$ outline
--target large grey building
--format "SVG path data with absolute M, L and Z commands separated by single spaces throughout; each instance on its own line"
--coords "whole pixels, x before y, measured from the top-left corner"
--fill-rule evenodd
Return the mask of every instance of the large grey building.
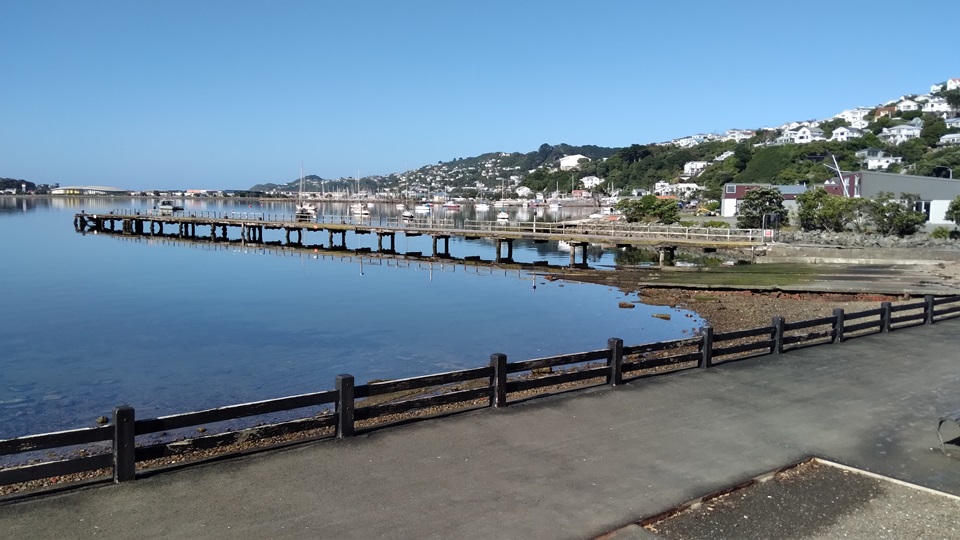
M 880 192 L 892 192 L 896 198 L 902 193 L 919 195 L 920 201 L 917 208 L 927 214 L 929 224 L 948 224 L 953 223 L 945 218 L 945 214 L 951 201 L 960 195 L 960 180 L 949 178 L 941 178 L 869 171 L 859 171 L 844 174 L 826 181 L 823 186 L 830 192 L 837 195 L 852 197 L 875 198 Z

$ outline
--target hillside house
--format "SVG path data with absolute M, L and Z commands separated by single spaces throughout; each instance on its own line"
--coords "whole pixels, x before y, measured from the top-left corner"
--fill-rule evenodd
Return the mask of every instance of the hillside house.
M 576 155 L 565 156 L 559 159 L 560 170 L 564 171 L 576 169 L 579 167 L 580 160 L 590 161 L 590 159 L 583 155 L 579 154 L 574 154 Z
M 688 178 L 699 175 L 711 162 L 705 161 L 692 161 L 690 162 L 686 162 L 683 166 L 683 176 Z
M 841 119 L 851 124 L 854 122 L 862 120 L 868 116 L 871 110 L 870 108 L 859 107 L 851 110 L 846 110 L 834 116 L 833 118 Z
M 920 109 L 920 105 L 916 101 L 909 99 L 905 99 L 896 104 L 896 110 L 902 112 L 916 111 Z
M 674 189 L 673 185 L 667 182 L 656 182 L 653 187 L 653 193 L 656 195 L 668 195 L 674 193 Z
M 725 160 L 730 157 L 734 156 L 734 151 L 728 150 L 715 157 L 713 161 L 716 162 L 721 162 Z
M 946 119 L 945 122 L 946 126 L 951 129 L 960 129 L 960 117 L 956 117 L 958 118 L 954 118 Z
M 887 169 L 890 165 L 902 162 L 902 158 L 890 155 L 885 152 L 881 149 L 875 148 L 868 148 L 855 152 L 855 156 L 860 160 L 862 166 L 870 170 Z
M 960 145 L 960 133 L 955 133 L 951 134 L 947 134 L 943 136 L 939 139 L 939 145 L 941 146 Z
M 874 114 L 874 119 L 878 119 L 886 116 L 891 117 L 897 111 L 896 107 L 888 106 L 883 107 L 879 107 L 875 109 Z
M 803 126 L 796 130 L 793 142 L 799 144 L 805 144 L 816 141 L 821 141 L 825 140 L 824 131 L 816 127 Z
M 960 89 L 960 78 L 950 78 L 946 83 L 946 90 L 949 91 Z
M 953 109 L 947 102 L 946 98 L 933 98 L 923 105 L 922 110 L 925 113 L 935 113 L 933 114 L 951 113 Z
M 834 130 L 830 139 L 832 141 L 845 142 L 855 138 L 859 138 L 863 136 L 863 133 L 858 129 L 841 126 Z
M 592 189 L 596 187 L 601 184 L 603 180 L 596 176 L 587 176 L 580 180 L 584 187 L 588 189 Z
M 884 128 L 878 136 L 880 139 L 891 144 L 898 145 L 909 140 L 920 137 L 921 128 L 917 126 L 909 124 L 905 124 L 888 128 Z

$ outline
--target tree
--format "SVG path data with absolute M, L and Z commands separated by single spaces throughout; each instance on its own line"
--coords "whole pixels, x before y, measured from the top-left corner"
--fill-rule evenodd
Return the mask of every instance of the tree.
M 945 98 L 948 104 L 955 109 L 960 108 L 960 89 L 953 89 L 955 90 L 943 91 L 941 92 L 941 96 Z
M 747 192 L 741 201 L 737 221 L 737 228 L 761 228 L 764 224 L 764 215 L 773 214 L 783 226 L 789 223 L 788 212 L 783 205 L 783 196 L 779 189 L 772 187 L 758 187 Z
M 846 230 L 848 225 L 856 221 L 858 210 L 864 203 L 863 199 L 838 196 L 830 194 L 821 186 L 797 196 L 798 208 L 797 216 L 799 226 L 805 230 L 825 230 L 835 232 L 842 232 Z
M 955 223 L 955 226 L 960 224 L 960 195 L 951 201 L 945 214 L 945 218 Z
M 617 208 L 629 222 L 658 222 L 664 224 L 672 224 L 680 221 L 678 203 L 673 199 L 659 199 L 653 195 L 646 195 L 638 199 L 622 199 L 617 204 Z
M 926 122 L 921 131 L 920 138 L 924 140 L 928 146 L 933 146 L 937 144 L 940 138 L 948 132 L 948 129 L 945 122 L 942 118 L 937 117 Z
M 922 212 L 913 209 L 915 204 L 919 200 L 919 196 L 914 194 L 901 193 L 900 199 L 895 199 L 892 192 L 879 192 L 869 204 L 868 210 L 870 218 L 877 232 L 886 235 L 894 234 L 901 237 L 914 234 L 927 220 L 926 215 Z

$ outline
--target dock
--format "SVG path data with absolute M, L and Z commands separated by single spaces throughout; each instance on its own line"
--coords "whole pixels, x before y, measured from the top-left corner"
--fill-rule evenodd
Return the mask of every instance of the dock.
M 449 241 L 451 237 L 492 239 L 496 245 L 496 262 L 513 262 L 513 242 L 523 240 L 539 243 L 562 240 L 570 245 L 570 266 L 586 266 L 588 244 L 596 243 L 619 247 L 636 246 L 656 249 L 660 254 L 660 263 L 669 263 L 679 247 L 715 252 L 720 249 L 753 249 L 773 239 L 775 230 L 686 227 L 588 220 L 562 222 L 457 220 L 428 216 L 409 218 L 378 216 L 320 216 L 306 221 L 289 214 L 271 214 L 255 212 L 218 212 L 214 211 L 178 212 L 116 210 L 106 213 L 76 213 L 73 226 L 79 233 L 102 232 L 135 236 L 162 237 L 251 244 L 266 244 L 263 234 L 265 230 L 283 231 L 284 240 L 281 245 L 292 247 L 309 247 L 328 250 L 347 250 L 347 234 L 377 234 L 377 252 L 396 255 L 396 234 L 410 237 L 428 235 L 432 237 L 433 258 L 449 257 Z M 307 242 L 308 235 L 326 235 L 326 243 Z

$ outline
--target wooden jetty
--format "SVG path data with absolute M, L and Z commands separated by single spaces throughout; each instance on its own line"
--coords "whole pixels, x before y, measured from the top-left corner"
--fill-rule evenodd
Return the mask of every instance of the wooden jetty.
M 449 257 L 449 241 L 451 237 L 462 237 L 467 239 L 488 238 L 496 243 L 496 262 L 513 262 L 513 241 L 528 240 L 537 243 L 562 240 L 571 246 L 570 265 L 576 267 L 578 252 L 581 259 L 580 265 L 586 265 L 588 243 L 599 243 L 618 247 L 643 246 L 659 250 L 661 263 L 671 262 L 677 248 L 701 248 L 708 252 L 724 249 L 752 249 L 773 239 L 773 231 L 756 229 L 699 228 L 588 220 L 568 222 L 534 222 L 465 220 L 460 222 L 429 216 L 406 219 L 381 216 L 318 216 L 315 220 L 303 221 L 292 215 L 251 212 L 174 212 L 116 210 L 111 212 L 90 214 L 83 212 L 75 214 L 74 225 L 78 232 L 109 232 L 127 235 L 203 239 L 213 242 L 238 241 L 245 244 L 264 244 L 263 230 L 283 231 L 285 245 L 295 247 L 310 246 L 330 250 L 346 250 L 346 234 L 377 234 L 377 252 L 396 254 L 396 237 L 398 233 L 410 237 L 428 235 L 432 237 L 433 257 Z M 308 233 L 327 234 L 327 244 L 305 242 Z

